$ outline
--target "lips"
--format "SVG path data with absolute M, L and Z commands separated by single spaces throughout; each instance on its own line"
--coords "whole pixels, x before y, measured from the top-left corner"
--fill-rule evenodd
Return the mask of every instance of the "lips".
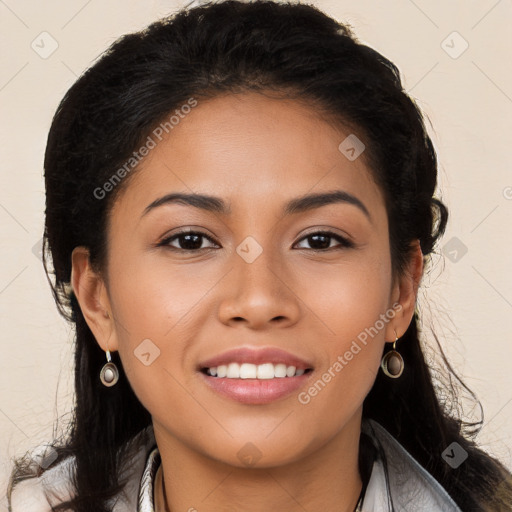
M 305 373 L 300 376 L 281 378 L 275 378 L 267 380 L 250 379 L 222 378 L 213 377 L 199 372 L 201 381 L 212 391 L 217 395 L 232 402 L 237 402 L 246 405 L 260 405 L 269 404 L 276 401 L 288 399 L 311 382 L 311 373 Z
M 298 369 L 313 369 L 313 365 L 304 359 L 281 349 L 275 347 L 259 348 L 258 349 L 247 347 L 238 347 L 238 348 L 227 351 L 199 363 L 198 370 L 201 371 L 207 368 L 217 367 L 221 365 L 228 365 L 234 362 L 241 364 L 246 363 L 257 365 L 266 363 L 281 364 L 288 366 L 294 366 Z

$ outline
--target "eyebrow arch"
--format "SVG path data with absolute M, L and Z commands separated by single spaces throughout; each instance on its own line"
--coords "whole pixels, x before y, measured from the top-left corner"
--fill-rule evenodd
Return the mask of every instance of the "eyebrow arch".
M 371 222 L 371 217 L 367 208 L 357 197 L 343 190 L 335 190 L 329 192 L 317 193 L 301 196 L 293 199 L 286 203 L 283 209 L 283 214 L 286 215 L 300 213 L 331 204 L 340 203 L 345 203 L 353 205 L 360 209 Z M 145 216 L 150 211 L 165 204 L 176 203 L 188 205 L 208 211 L 226 215 L 231 213 L 231 207 L 222 199 L 218 197 L 202 194 L 170 193 L 154 201 L 146 207 L 141 217 Z

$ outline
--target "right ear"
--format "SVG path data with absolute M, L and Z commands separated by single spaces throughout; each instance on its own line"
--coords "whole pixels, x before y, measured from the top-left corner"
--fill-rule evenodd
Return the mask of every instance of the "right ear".
M 71 283 L 74 294 L 78 301 L 84 317 L 89 327 L 101 348 L 105 351 L 114 351 L 118 350 L 118 345 L 113 322 L 113 316 L 111 312 L 110 303 L 103 277 L 92 269 L 90 262 L 90 254 L 88 248 L 82 246 L 74 247 L 71 258 L 72 262 Z

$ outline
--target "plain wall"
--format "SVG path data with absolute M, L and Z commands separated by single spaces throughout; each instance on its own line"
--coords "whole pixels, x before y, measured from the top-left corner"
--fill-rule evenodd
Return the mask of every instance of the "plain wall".
M 432 322 L 449 360 L 482 402 L 485 415 L 484 426 L 477 439 L 484 448 L 512 468 L 512 274 L 510 270 L 512 246 L 512 173 L 511 169 L 512 103 L 512 3 L 493 0 L 476 2 L 431 0 L 374 2 L 358 0 L 327 0 L 311 2 L 336 18 L 349 23 L 361 41 L 373 47 L 396 64 L 401 71 L 405 89 L 414 97 L 432 124 L 429 130 L 439 156 L 440 196 L 451 211 L 448 227 L 424 280 L 419 299 L 420 310 L 425 317 L 425 328 Z M 44 219 L 43 157 L 48 130 L 58 102 L 83 70 L 120 35 L 136 30 L 188 3 L 173 1 L 112 0 L 106 3 L 82 0 L 37 2 L 12 0 L 0 3 L 0 47 L 3 53 L 0 74 L 1 163 L 0 214 L 2 263 L 0 273 L 0 329 L 2 333 L 2 356 L 0 360 L 0 481 L 2 498 L 12 457 L 52 438 L 54 420 L 70 412 L 72 401 L 72 330 L 58 314 L 38 254 Z M 59 47 L 45 59 L 39 54 L 52 49 L 52 37 Z M 434 344 L 427 357 L 439 357 Z

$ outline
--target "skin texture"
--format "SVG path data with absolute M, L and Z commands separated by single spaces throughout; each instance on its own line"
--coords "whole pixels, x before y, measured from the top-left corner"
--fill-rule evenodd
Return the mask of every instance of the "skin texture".
M 378 373 L 384 344 L 405 333 L 413 314 L 424 261 L 416 243 L 408 271 L 402 276 L 392 275 L 387 216 L 383 196 L 364 163 L 364 154 L 352 162 L 337 148 L 350 133 L 327 123 L 305 104 L 251 92 L 202 101 L 152 150 L 116 202 L 110 218 L 108 267 L 102 276 L 91 269 L 86 248 L 74 249 L 72 284 L 87 321 L 102 350 L 119 351 L 124 370 L 139 400 L 151 413 L 162 464 L 167 500 L 171 511 L 195 509 L 200 511 L 353 511 L 362 486 L 357 464 L 362 404 Z M 314 369 L 303 389 L 264 406 L 241 404 L 218 395 L 206 386 L 196 367 L 203 360 L 240 345 L 282 348 L 311 362 Z M 370 327 L 398 301 L 399 311 L 307 405 L 299 402 L 297 394 L 307 389 L 343 355 L 361 332 Z M 329 204 L 306 212 L 283 216 L 281 211 L 285 202 L 301 195 L 342 189 L 357 197 L 367 208 L 370 218 L 350 203 Z M 221 197 L 232 206 L 230 215 L 208 212 L 182 204 L 166 204 L 141 215 L 151 202 L 170 192 L 203 193 Z M 178 252 L 185 241 L 176 238 L 166 246 L 156 247 L 161 240 L 187 227 L 213 238 L 199 238 L 194 253 Z M 264 251 L 250 264 L 235 249 L 250 235 Z M 133 352 L 147 338 L 161 351 L 148 367 Z M 327 229 L 353 241 L 355 247 L 345 247 L 334 237 L 316 242 L 307 236 Z M 257 447 L 261 457 L 249 468 L 237 454 L 248 442 Z M 162 511 L 162 487 L 159 481 L 155 490 L 157 505 Z

